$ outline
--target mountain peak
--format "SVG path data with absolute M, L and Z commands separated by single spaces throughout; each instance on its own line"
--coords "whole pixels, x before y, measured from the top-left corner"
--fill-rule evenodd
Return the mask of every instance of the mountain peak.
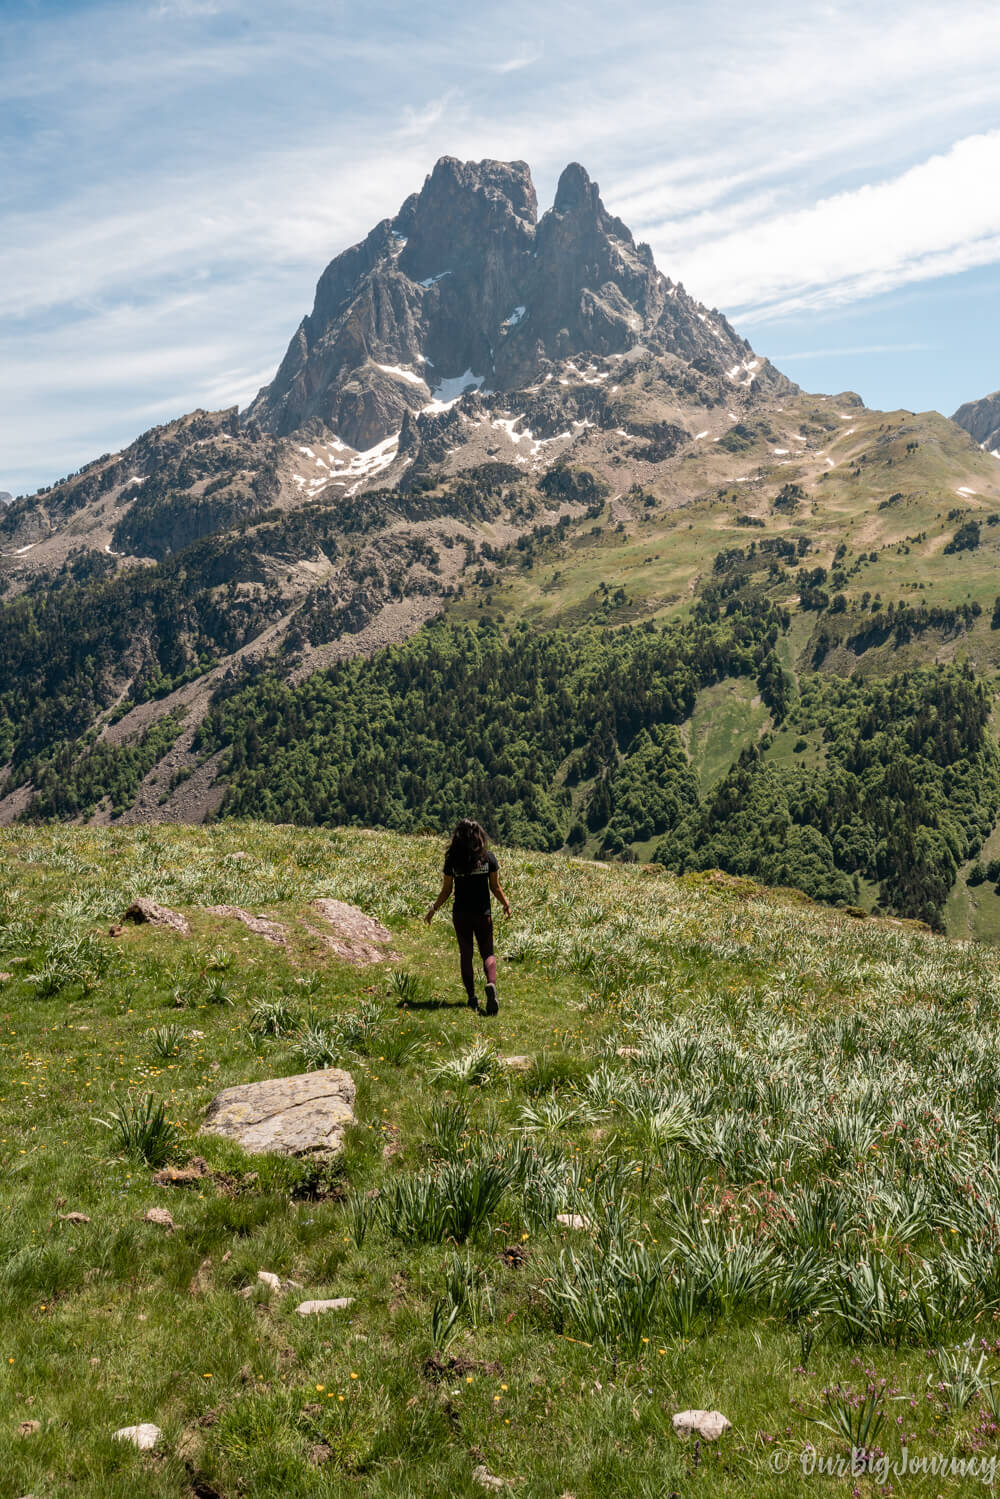
M 261 391 L 248 412 L 265 431 L 284 436 L 315 423 L 361 450 L 400 431 L 406 412 L 417 413 L 461 380 L 494 392 L 522 389 L 551 374 L 554 363 L 583 355 L 621 356 L 638 345 L 723 373 L 745 360 L 748 349 L 720 315 L 701 308 L 659 274 L 648 246 L 636 244 L 627 226 L 604 209 L 597 184 L 577 161 L 562 170 L 552 207 L 538 219 L 536 194 L 527 162 L 487 160 L 468 162 L 444 155 L 393 219 L 382 220 L 363 241 L 335 258 L 320 277 L 314 308 L 296 332 L 274 381 Z
M 553 207 L 556 213 L 564 213 L 573 211 L 589 201 L 594 204 L 600 204 L 598 185 L 592 181 L 583 166 L 573 161 L 566 166 L 559 178 Z
M 528 164 L 519 160 L 508 162 L 487 159 L 477 162 L 463 162 L 452 156 L 441 156 L 426 179 L 418 198 L 418 207 L 425 209 L 447 206 L 456 195 L 478 195 L 507 202 L 516 215 L 534 224 L 537 216 L 537 199 Z

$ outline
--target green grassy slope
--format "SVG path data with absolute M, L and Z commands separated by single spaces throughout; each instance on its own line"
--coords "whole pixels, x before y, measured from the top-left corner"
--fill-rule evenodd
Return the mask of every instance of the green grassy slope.
M 809 1443 L 828 1461 L 844 1458 L 870 1389 L 877 1425 L 868 1442 L 887 1454 L 987 1461 L 998 1452 L 996 1396 L 982 1383 L 1000 1349 L 995 1207 L 999 984 L 989 949 L 939 939 L 899 923 L 859 921 L 741 881 L 500 852 L 515 919 L 500 933 L 502 1014 L 490 1022 L 464 1008 L 446 916 L 430 931 L 418 919 L 436 885 L 442 849 L 436 840 L 231 823 L 214 829 L 14 829 L 0 833 L 0 1007 L 2 1034 L 0 1474 L 10 1496 L 444 1496 L 481 1494 L 480 1466 L 523 1496 L 842 1494 L 844 1479 L 801 1471 Z M 242 1152 L 196 1132 L 210 1098 L 225 1085 L 302 1070 L 306 1060 L 347 1065 L 358 1083 L 357 1121 L 341 1164 L 328 1171 Z M 143 1158 L 125 1155 L 97 1120 L 148 1094 L 164 1103 L 178 1160 L 199 1152 L 213 1173 L 187 1188 L 157 1187 Z M 355 902 L 390 925 L 400 967 L 352 969 L 323 953 L 308 902 L 321 895 Z M 192 937 L 145 929 L 103 933 L 140 892 L 184 910 Z M 671 1413 L 690 1406 L 722 1409 L 735 1427 L 718 1446 L 691 1447 L 672 1435 Z M 203 908 L 235 903 L 287 924 L 287 952 Z M 900 1486 L 916 1496 L 978 1492 L 978 1479 L 913 1474 Z M 109 1440 L 115 1428 L 144 1420 L 163 1428 L 159 1451 L 142 1455 Z M 472 1228 L 441 1216 L 494 1179 L 503 1193 Z M 353 1295 L 348 1313 L 307 1321 L 293 1314 L 301 1298 Z M 261 1268 L 303 1288 L 239 1297 Z M 153 1205 L 172 1212 L 175 1233 L 142 1220 Z M 533 1058 L 524 1074 L 499 1064 L 510 1053 Z M 561 1228 L 558 1212 L 579 1213 L 590 1227 Z
M 564 622 L 601 598 L 603 589 L 624 588 L 632 604 L 661 617 L 685 612 L 718 551 L 766 537 L 807 535 L 812 545 L 808 563 L 832 568 L 838 547 L 845 546 L 843 591 L 850 605 L 866 593 L 949 607 L 976 600 L 988 616 L 971 641 L 963 641 L 957 657 L 981 666 L 1000 663 L 1000 642 L 987 629 L 996 593 L 1000 533 L 986 518 L 1000 509 L 1000 464 L 939 413 L 880 412 L 838 404 L 837 398 L 802 394 L 749 432 L 736 451 L 708 441 L 645 486 L 643 496 L 622 493 L 596 532 L 591 521 L 545 562 L 491 590 L 495 606 L 541 621 Z M 960 524 L 971 517 L 983 525 L 980 547 L 953 555 L 943 550 Z M 804 493 L 792 511 L 775 510 L 774 499 L 785 484 L 797 485 Z M 918 655 L 920 660 L 935 660 L 938 641 Z M 763 529 L 740 524 L 740 517 L 764 521 Z

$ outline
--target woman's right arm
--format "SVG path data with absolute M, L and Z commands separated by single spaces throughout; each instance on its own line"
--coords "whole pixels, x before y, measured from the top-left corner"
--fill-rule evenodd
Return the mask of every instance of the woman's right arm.
M 499 882 L 498 871 L 494 870 L 490 874 L 490 887 L 491 891 L 501 903 L 506 916 L 510 918 L 511 912 L 511 907 L 508 899 Z

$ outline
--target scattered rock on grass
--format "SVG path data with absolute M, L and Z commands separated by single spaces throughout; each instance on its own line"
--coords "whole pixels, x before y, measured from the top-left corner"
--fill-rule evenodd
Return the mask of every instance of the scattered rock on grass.
M 353 1304 L 355 1297 L 341 1297 L 327 1300 L 308 1300 L 301 1303 L 295 1309 L 299 1316 L 319 1315 L 328 1312 L 345 1310 Z
M 287 947 L 286 929 L 282 924 L 266 917 L 255 916 L 241 908 L 229 905 L 214 905 L 206 908 L 210 914 L 238 920 L 252 932 L 281 947 Z
M 162 1434 L 159 1427 L 151 1423 L 142 1423 L 137 1425 L 124 1427 L 114 1432 L 114 1440 L 129 1442 L 141 1450 L 152 1450 L 158 1443 Z
M 307 1452 L 307 1461 L 311 1467 L 320 1467 L 329 1461 L 333 1455 L 333 1451 L 328 1444 L 322 1442 L 310 1446 Z
M 574 1213 L 561 1213 L 556 1215 L 556 1222 L 564 1227 L 579 1231 L 589 1231 L 592 1226 L 590 1220 L 583 1215 Z
M 534 1066 L 534 1058 L 529 1055 L 511 1055 L 500 1058 L 501 1066 L 511 1071 L 522 1073 L 530 1072 Z
M 501 1491 L 511 1486 L 511 1480 L 499 1477 L 490 1473 L 483 1463 L 473 1469 L 472 1480 L 484 1488 L 495 1492 Z
M 338 1068 L 230 1087 L 219 1094 L 209 1106 L 203 1130 L 235 1141 L 249 1153 L 275 1153 L 287 1156 L 333 1156 L 342 1149 L 344 1131 L 354 1120 L 355 1084 L 350 1074 Z
M 619 1058 L 632 1059 L 637 1059 L 641 1057 L 642 1053 L 640 1048 L 633 1046 L 625 1045 L 617 1048 L 616 1054 Z
M 193 1296 L 200 1296 L 206 1294 L 211 1287 L 212 1279 L 212 1262 L 211 1257 L 206 1257 L 201 1263 L 189 1285 L 189 1294 Z
M 81 1212 L 75 1211 L 66 1214 L 60 1213 L 57 1214 L 59 1221 L 75 1224 L 86 1224 L 91 1221 L 89 1216 Z
M 313 908 L 331 925 L 332 932 L 322 934 L 327 945 L 345 961 L 360 966 L 383 961 L 399 961 L 399 954 L 390 949 L 391 935 L 385 927 L 355 906 L 335 900 L 323 898 L 313 901 Z
M 273 1294 L 284 1293 L 292 1289 L 301 1289 L 300 1283 L 293 1280 L 283 1280 L 272 1272 L 258 1269 L 256 1283 L 263 1285 Z M 251 1299 L 258 1284 L 252 1284 L 243 1288 L 237 1293 L 242 1299 Z
M 439 1383 L 476 1373 L 480 1373 L 499 1377 L 504 1373 L 501 1364 L 497 1361 L 486 1362 L 468 1358 L 460 1354 L 456 1356 L 443 1354 L 436 1349 L 422 1364 L 422 1373 L 431 1383 Z
M 186 918 L 180 913 L 172 910 L 146 897 L 140 897 L 133 902 L 126 911 L 123 919 L 132 921 L 138 924 L 145 923 L 168 928 L 184 936 L 190 935 L 190 927 Z
M 159 1185 L 169 1185 L 186 1186 L 202 1180 L 211 1174 L 209 1168 L 204 1158 L 195 1156 L 185 1165 L 180 1167 L 168 1165 L 157 1171 L 152 1180 Z
M 27 1437 L 38 1433 L 41 1429 L 41 1423 L 37 1420 L 26 1420 L 19 1423 L 17 1430 L 20 1437 Z
M 711 1441 L 718 1440 L 725 1431 L 731 1429 L 731 1423 L 721 1412 L 693 1409 L 675 1414 L 672 1419 L 673 1428 L 680 1435 L 696 1434 L 704 1440 Z
M 147 1210 L 144 1215 L 143 1221 L 166 1229 L 168 1233 L 174 1233 L 176 1226 L 171 1215 L 166 1209 L 154 1207 Z

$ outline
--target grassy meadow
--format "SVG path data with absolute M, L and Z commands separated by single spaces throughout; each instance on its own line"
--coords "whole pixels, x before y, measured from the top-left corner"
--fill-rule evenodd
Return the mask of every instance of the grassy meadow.
M 500 851 L 514 918 L 499 928 L 501 1015 L 491 1020 L 466 1010 L 446 911 L 429 930 L 419 918 L 438 888 L 439 839 L 232 823 L 206 828 L 17 828 L 0 830 L 0 1306 L 0 1499 L 343 1495 L 399 1496 L 765 1496 L 888 1493 L 878 1461 L 989 1462 L 1000 1454 L 1000 1042 L 1000 984 L 994 948 L 940 939 L 904 923 L 858 919 L 740 880 Z M 357 1122 L 332 1165 L 254 1156 L 198 1131 L 208 1102 L 225 1086 L 329 1065 L 345 1066 L 357 1081 Z M 309 902 L 324 895 L 355 903 L 390 927 L 400 961 L 355 969 L 330 956 Z M 145 927 L 107 934 L 138 894 L 185 912 L 191 936 Z M 978 1477 L 937 1471 L 890 1478 L 891 1492 L 927 1496 L 988 1492 Z M 717 1444 L 679 1439 L 670 1418 L 690 1406 L 723 1411 L 733 1425 Z M 286 924 L 286 950 L 203 908 L 226 902 Z M 156 1185 L 155 1168 L 200 1156 L 207 1172 L 184 1186 Z M 148 1454 L 111 1439 L 119 1426 L 156 1423 L 162 1441 Z M 300 1300 L 353 1296 L 348 1310 L 301 1319 Z M 814 1469 L 846 1463 L 853 1446 L 877 1471 L 853 1478 Z M 296 1283 L 273 1293 L 256 1279 L 259 1269 Z M 149 1208 L 167 1209 L 176 1228 L 144 1220 Z

